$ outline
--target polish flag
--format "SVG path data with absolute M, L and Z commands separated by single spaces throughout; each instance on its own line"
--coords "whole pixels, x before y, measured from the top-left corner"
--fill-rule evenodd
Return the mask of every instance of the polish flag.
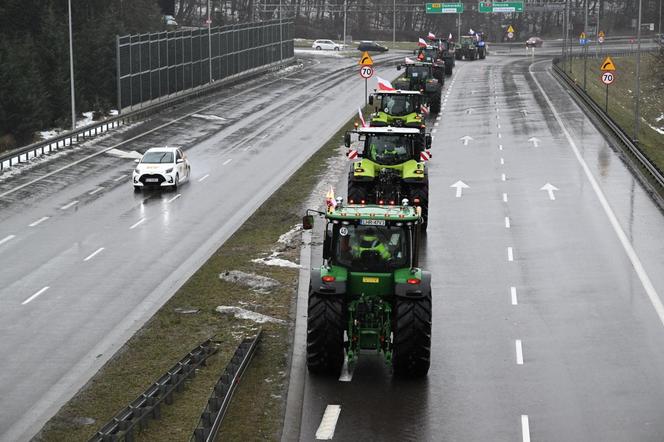
M 450 33 L 448 38 L 449 40 L 453 40 L 453 37 L 451 33 Z
M 432 40 L 436 38 L 435 34 L 434 34 L 431 32 L 429 32 L 428 35 L 428 39 Z
M 469 31 L 470 36 L 471 35 L 474 35 L 475 33 L 475 31 L 471 28 Z
M 405 57 L 405 63 L 408 64 L 413 64 L 416 62 L 408 57 Z
M 391 83 L 391 82 L 382 78 L 377 76 L 378 84 L 378 89 L 384 91 L 394 91 L 396 90 Z
M 429 107 L 423 104 L 422 104 L 420 108 L 421 113 L 425 115 L 428 115 L 430 111 Z
M 358 108 L 358 112 L 360 120 L 362 124 L 362 127 L 368 127 L 368 126 L 365 121 L 362 114 L 361 108 Z
M 427 45 L 426 41 L 420 37 L 418 41 L 418 46 L 422 47 L 426 47 Z

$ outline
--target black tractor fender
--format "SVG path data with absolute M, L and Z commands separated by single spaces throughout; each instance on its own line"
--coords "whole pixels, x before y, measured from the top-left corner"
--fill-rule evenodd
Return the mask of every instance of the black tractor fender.
M 321 273 L 321 269 L 312 269 L 310 276 L 310 285 L 313 292 L 318 294 L 327 295 L 341 295 L 346 293 L 347 287 L 347 281 L 338 281 L 326 282 L 322 280 Z
M 422 276 L 420 284 L 414 285 L 405 283 L 395 284 L 395 296 L 402 298 L 413 299 L 420 299 L 426 297 L 431 291 L 431 273 L 427 271 L 422 271 Z

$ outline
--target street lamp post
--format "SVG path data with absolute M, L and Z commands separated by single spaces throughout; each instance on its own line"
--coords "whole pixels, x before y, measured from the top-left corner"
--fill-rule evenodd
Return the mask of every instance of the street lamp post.
M 71 4 L 71 0 L 68 0 L 68 11 L 69 33 L 70 73 L 71 104 L 72 131 L 76 129 L 75 97 L 74 82 L 73 54 L 73 42 L 72 25 Z
M 279 5 L 279 20 L 280 40 L 280 61 L 283 62 L 283 38 L 282 17 L 282 0 L 280 0 Z
M 209 81 L 211 84 L 213 80 L 212 75 L 212 61 L 211 38 L 211 17 L 210 4 L 210 0 L 208 0 L 207 9 L 207 14 L 208 36 L 208 51 L 209 77 Z
M 343 43 L 345 46 L 346 42 L 347 20 L 347 0 L 344 0 L 344 4 L 343 8 L 344 8 L 343 28 Z
M 396 31 L 396 0 L 393 0 L 393 48 L 395 47 L 395 43 L 396 37 L 395 39 Z
M 586 90 L 587 70 L 587 59 L 588 37 L 588 0 L 584 1 L 585 6 L 584 27 L 585 43 L 583 48 L 584 58 L 584 66 L 583 87 L 584 91 Z
M 640 54 L 641 44 L 641 32 L 642 10 L 642 0 L 639 0 L 637 31 L 637 52 L 636 75 L 635 105 L 635 117 L 634 134 L 633 139 L 638 144 L 640 128 L 640 62 L 641 58 Z

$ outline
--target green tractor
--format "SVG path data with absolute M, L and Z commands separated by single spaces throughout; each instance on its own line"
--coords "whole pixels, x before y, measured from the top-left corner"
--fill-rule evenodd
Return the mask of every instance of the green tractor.
M 424 130 L 425 126 L 424 116 L 422 112 L 423 95 L 418 91 L 406 91 L 398 90 L 390 91 L 378 90 L 371 94 L 368 99 L 369 105 L 374 106 L 374 113 L 371 114 L 369 124 L 375 127 L 385 126 L 404 127 L 412 127 Z
M 442 57 L 441 51 L 436 47 L 429 45 L 425 47 L 420 47 L 413 52 L 418 61 L 430 63 L 432 64 L 434 78 L 435 78 L 444 84 L 446 72 L 446 63 Z
M 447 39 L 443 38 L 437 38 L 432 40 L 432 45 L 438 48 L 439 53 L 445 64 L 445 71 L 446 75 L 452 75 L 455 64 L 455 45 Z
M 428 224 L 428 211 L 429 193 L 428 172 L 425 165 L 430 156 L 431 136 L 416 128 L 374 127 L 364 127 L 346 133 L 344 141 L 349 151 L 349 159 L 359 159 L 351 164 L 348 177 L 348 202 L 355 204 L 397 204 L 405 198 L 421 209 L 422 227 L 425 231 Z M 351 134 L 358 134 L 359 147 L 351 150 Z
M 440 113 L 443 82 L 436 78 L 435 79 L 433 66 L 431 63 L 421 62 L 415 62 L 397 65 L 397 70 L 405 70 L 404 74 L 395 80 L 395 88 L 403 90 L 413 90 L 422 92 L 424 96 L 431 113 L 436 114 Z
M 426 377 L 430 364 L 432 308 L 431 274 L 418 268 L 418 255 L 421 217 L 418 208 L 408 205 L 406 201 L 397 206 L 347 205 L 339 198 L 324 212 L 309 210 L 302 220 L 304 229 L 312 229 L 315 213 L 325 217 L 322 267 L 311 270 L 308 303 L 307 334 L 307 366 L 311 373 L 339 376 L 346 357 L 349 367 L 353 367 L 361 353 L 382 354 L 396 376 L 413 377 Z
M 455 56 L 457 60 L 461 60 L 464 58 L 467 60 L 474 60 L 478 57 L 479 51 L 477 45 L 476 37 L 471 35 L 461 36 L 455 52 Z

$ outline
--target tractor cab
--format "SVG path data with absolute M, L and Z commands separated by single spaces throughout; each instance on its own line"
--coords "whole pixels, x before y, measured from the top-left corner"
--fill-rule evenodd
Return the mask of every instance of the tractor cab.
M 393 91 L 376 91 L 369 96 L 369 104 L 374 107 L 374 112 L 370 118 L 370 125 L 375 127 L 384 126 L 407 127 L 412 127 L 424 129 L 424 119 L 422 113 L 423 95 L 418 91 L 408 91 L 397 90 Z

